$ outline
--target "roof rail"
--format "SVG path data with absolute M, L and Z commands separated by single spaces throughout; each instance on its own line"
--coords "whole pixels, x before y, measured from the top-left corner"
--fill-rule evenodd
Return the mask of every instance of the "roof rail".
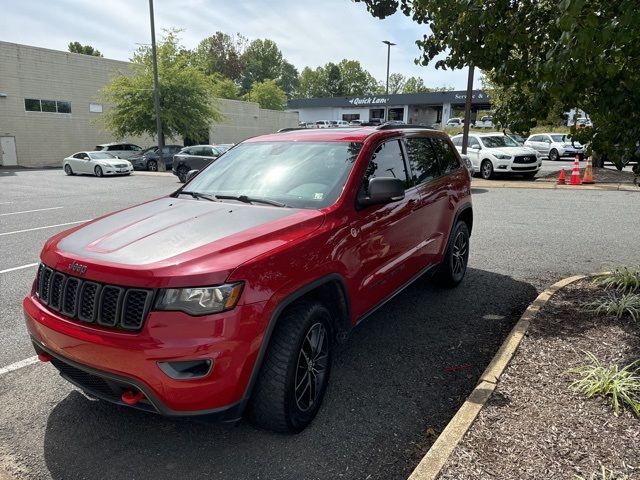
M 402 124 L 386 123 L 376 127 L 376 130 L 381 130 L 404 129 L 422 129 L 433 130 L 433 128 L 424 125 Z

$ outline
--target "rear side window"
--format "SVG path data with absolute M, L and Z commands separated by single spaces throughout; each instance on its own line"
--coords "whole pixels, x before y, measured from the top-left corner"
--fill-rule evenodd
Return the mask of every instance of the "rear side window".
M 107 150 L 110 151 L 122 150 L 122 145 L 112 145 L 107 147 Z
M 432 138 L 431 141 L 437 156 L 441 173 L 444 174 L 454 171 L 460 168 L 460 163 L 455 152 L 446 140 L 438 138 Z
M 368 194 L 368 184 L 370 179 L 378 177 L 391 177 L 401 179 L 405 182 L 405 186 L 407 189 L 410 185 L 408 181 L 406 168 L 398 139 L 382 143 L 375 151 L 370 161 L 365 174 L 363 186 L 366 194 Z
M 413 175 L 413 184 L 415 185 L 426 182 L 439 176 L 439 171 L 438 160 L 435 154 L 435 151 L 428 138 L 407 138 L 406 143 L 408 158 Z
M 462 137 L 455 137 L 453 138 L 452 139 L 452 143 L 457 147 L 461 147 L 462 145 Z

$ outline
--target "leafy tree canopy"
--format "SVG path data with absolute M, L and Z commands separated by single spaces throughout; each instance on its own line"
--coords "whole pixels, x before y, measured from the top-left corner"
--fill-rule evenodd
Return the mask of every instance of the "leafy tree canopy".
M 234 36 L 218 31 L 213 35 L 202 40 L 198 45 L 194 52 L 194 64 L 207 74 L 219 74 L 234 81 L 239 80 L 244 69 L 243 53 L 247 44 L 247 39 L 239 33 Z
M 255 82 L 263 82 L 266 80 L 274 80 L 279 78 L 282 70 L 283 56 L 276 43 L 268 39 L 256 39 L 249 44 L 242 56 L 242 60 L 244 64 L 241 81 L 242 87 L 245 91 L 249 90 Z
M 283 89 L 289 98 L 291 98 L 298 87 L 299 83 L 299 77 L 297 69 L 292 64 L 285 60 L 283 60 L 279 76 L 277 80 L 278 85 Z
M 380 86 L 374 77 L 366 70 L 362 67 L 359 61 L 343 59 L 338 65 L 343 79 L 343 93 L 348 96 L 384 93 L 384 89 L 380 90 Z
M 100 51 L 89 45 L 83 45 L 79 42 L 75 41 L 69 43 L 68 48 L 69 52 L 99 57 L 103 57 Z
M 214 82 L 200 70 L 190 64 L 190 58 L 182 47 L 176 29 L 165 32 L 157 47 L 157 53 L 163 132 L 168 137 L 184 137 L 199 138 L 203 131 L 208 131 L 211 121 L 219 121 L 222 117 L 214 102 Z M 132 55 L 132 75 L 119 74 L 100 92 L 104 102 L 112 106 L 101 118 L 107 128 L 117 138 L 147 134 L 154 137 L 156 133 L 156 118 L 154 106 L 152 57 L 150 47 L 142 46 Z
M 215 98 L 219 98 L 235 100 L 239 99 L 239 90 L 237 85 L 230 79 L 218 74 L 211 75 L 212 89 L 212 94 Z
M 399 73 L 393 73 L 389 75 L 389 94 L 397 94 L 402 93 L 407 80 L 405 76 Z M 385 84 L 385 90 L 386 88 L 386 82 Z
M 640 122 L 635 121 L 640 104 L 640 15 L 637 0 L 392 0 L 355 0 L 365 3 L 372 14 L 379 17 L 388 16 L 399 9 L 416 22 L 428 25 L 430 32 L 416 42 L 424 53 L 419 62 L 425 65 L 435 60 L 435 67 L 457 69 L 472 64 L 487 73 L 498 88 L 510 90 L 506 102 L 496 110 L 496 119 L 522 134 L 549 117 L 551 110 L 559 108 L 564 111 L 577 107 L 586 111 L 593 120 L 594 128 L 581 130 L 575 134 L 582 141 L 591 141 L 595 150 L 608 153 L 613 161 L 620 161 L 633 153 L 640 138 Z
M 246 100 L 258 103 L 261 109 L 282 110 L 285 108 L 287 100 L 287 94 L 278 85 L 275 80 L 266 80 L 262 82 L 255 82 L 252 86 L 250 90 L 245 96 Z

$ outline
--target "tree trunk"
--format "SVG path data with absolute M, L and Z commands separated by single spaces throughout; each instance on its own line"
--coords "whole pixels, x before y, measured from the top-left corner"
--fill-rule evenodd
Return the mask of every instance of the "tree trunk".
M 593 153 L 592 151 L 592 166 L 595 168 L 604 168 L 604 164 L 605 156 L 599 153 L 594 151 Z

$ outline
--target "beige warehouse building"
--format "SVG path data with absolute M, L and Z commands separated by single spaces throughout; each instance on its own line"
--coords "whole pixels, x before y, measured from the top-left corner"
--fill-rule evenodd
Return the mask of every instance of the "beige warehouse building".
M 155 143 L 151 137 L 131 137 L 117 140 L 101 126 L 100 116 L 110 107 L 99 102 L 99 91 L 118 73 L 129 74 L 130 63 L 120 61 L 4 42 L 0 42 L 0 165 L 32 167 L 60 166 L 63 158 L 75 152 L 92 149 L 95 145 L 120 140 L 146 147 Z M 252 136 L 276 131 L 281 128 L 298 126 L 298 114 L 294 113 L 260 109 L 256 103 L 220 99 L 219 107 L 224 118 L 220 123 L 210 125 L 209 143 L 236 143 Z M 174 143 L 182 143 L 180 138 Z

